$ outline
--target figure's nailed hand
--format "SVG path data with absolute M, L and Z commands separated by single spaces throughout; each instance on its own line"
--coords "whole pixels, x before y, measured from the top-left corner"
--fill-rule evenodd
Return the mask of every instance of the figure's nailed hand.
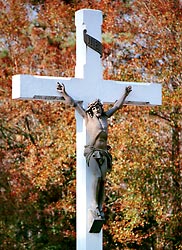
M 125 94 L 128 95 L 130 95 L 128 94 L 132 91 L 132 87 L 131 86 L 127 86 L 125 90 Z
M 63 83 L 61 83 L 57 82 L 57 91 L 62 94 L 65 94 L 65 87 Z

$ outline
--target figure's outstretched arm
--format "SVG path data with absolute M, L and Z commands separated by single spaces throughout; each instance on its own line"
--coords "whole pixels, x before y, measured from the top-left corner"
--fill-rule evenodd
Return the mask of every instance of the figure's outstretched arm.
M 63 101 L 65 104 L 75 107 L 75 108 L 82 117 L 85 117 L 85 111 L 83 107 L 76 101 L 70 96 L 68 94 L 65 89 L 65 85 L 62 83 L 57 82 L 57 90 L 61 95 L 64 98 Z
M 116 101 L 112 108 L 107 111 L 106 114 L 109 118 L 110 117 L 119 109 L 122 108 L 123 105 L 126 98 L 132 90 L 132 88 L 133 87 L 130 86 L 126 87 L 124 95 L 119 98 L 120 99 Z

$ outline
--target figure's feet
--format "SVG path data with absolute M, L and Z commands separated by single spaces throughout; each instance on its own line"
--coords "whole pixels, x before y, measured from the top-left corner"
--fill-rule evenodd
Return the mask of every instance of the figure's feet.
M 95 216 L 97 217 L 101 217 L 101 215 L 98 207 L 97 206 L 94 212 Z
M 97 217 L 101 219 L 105 220 L 105 216 L 103 210 L 100 210 L 97 206 L 95 210 L 93 210 L 94 217 Z
M 105 220 L 105 216 L 103 210 L 100 210 L 100 215 L 103 220 Z

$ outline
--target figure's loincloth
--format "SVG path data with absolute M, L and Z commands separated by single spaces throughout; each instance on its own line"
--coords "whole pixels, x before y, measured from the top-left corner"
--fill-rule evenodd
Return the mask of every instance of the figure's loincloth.
M 95 158 L 98 162 L 103 160 L 104 162 L 104 157 L 106 157 L 107 161 L 107 167 L 108 171 L 111 171 L 112 167 L 112 156 L 108 151 L 108 150 L 94 148 L 93 146 L 87 145 L 85 146 L 84 155 L 86 158 L 87 165 L 89 166 L 90 159 L 91 157 Z M 108 149 L 110 149 L 110 146 L 108 146 Z

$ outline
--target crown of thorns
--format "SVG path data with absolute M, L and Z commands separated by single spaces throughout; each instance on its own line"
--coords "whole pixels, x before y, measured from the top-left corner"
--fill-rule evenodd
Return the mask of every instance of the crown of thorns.
M 98 105 L 101 105 L 99 106 L 103 107 L 103 105 L 101 101 L 99 100 L 101 99 L 99 99 L 95 100 L 95 101 L 90 103 L 87 108 L 86 111 L 87 112 L 88 112 L 94 107 Z

